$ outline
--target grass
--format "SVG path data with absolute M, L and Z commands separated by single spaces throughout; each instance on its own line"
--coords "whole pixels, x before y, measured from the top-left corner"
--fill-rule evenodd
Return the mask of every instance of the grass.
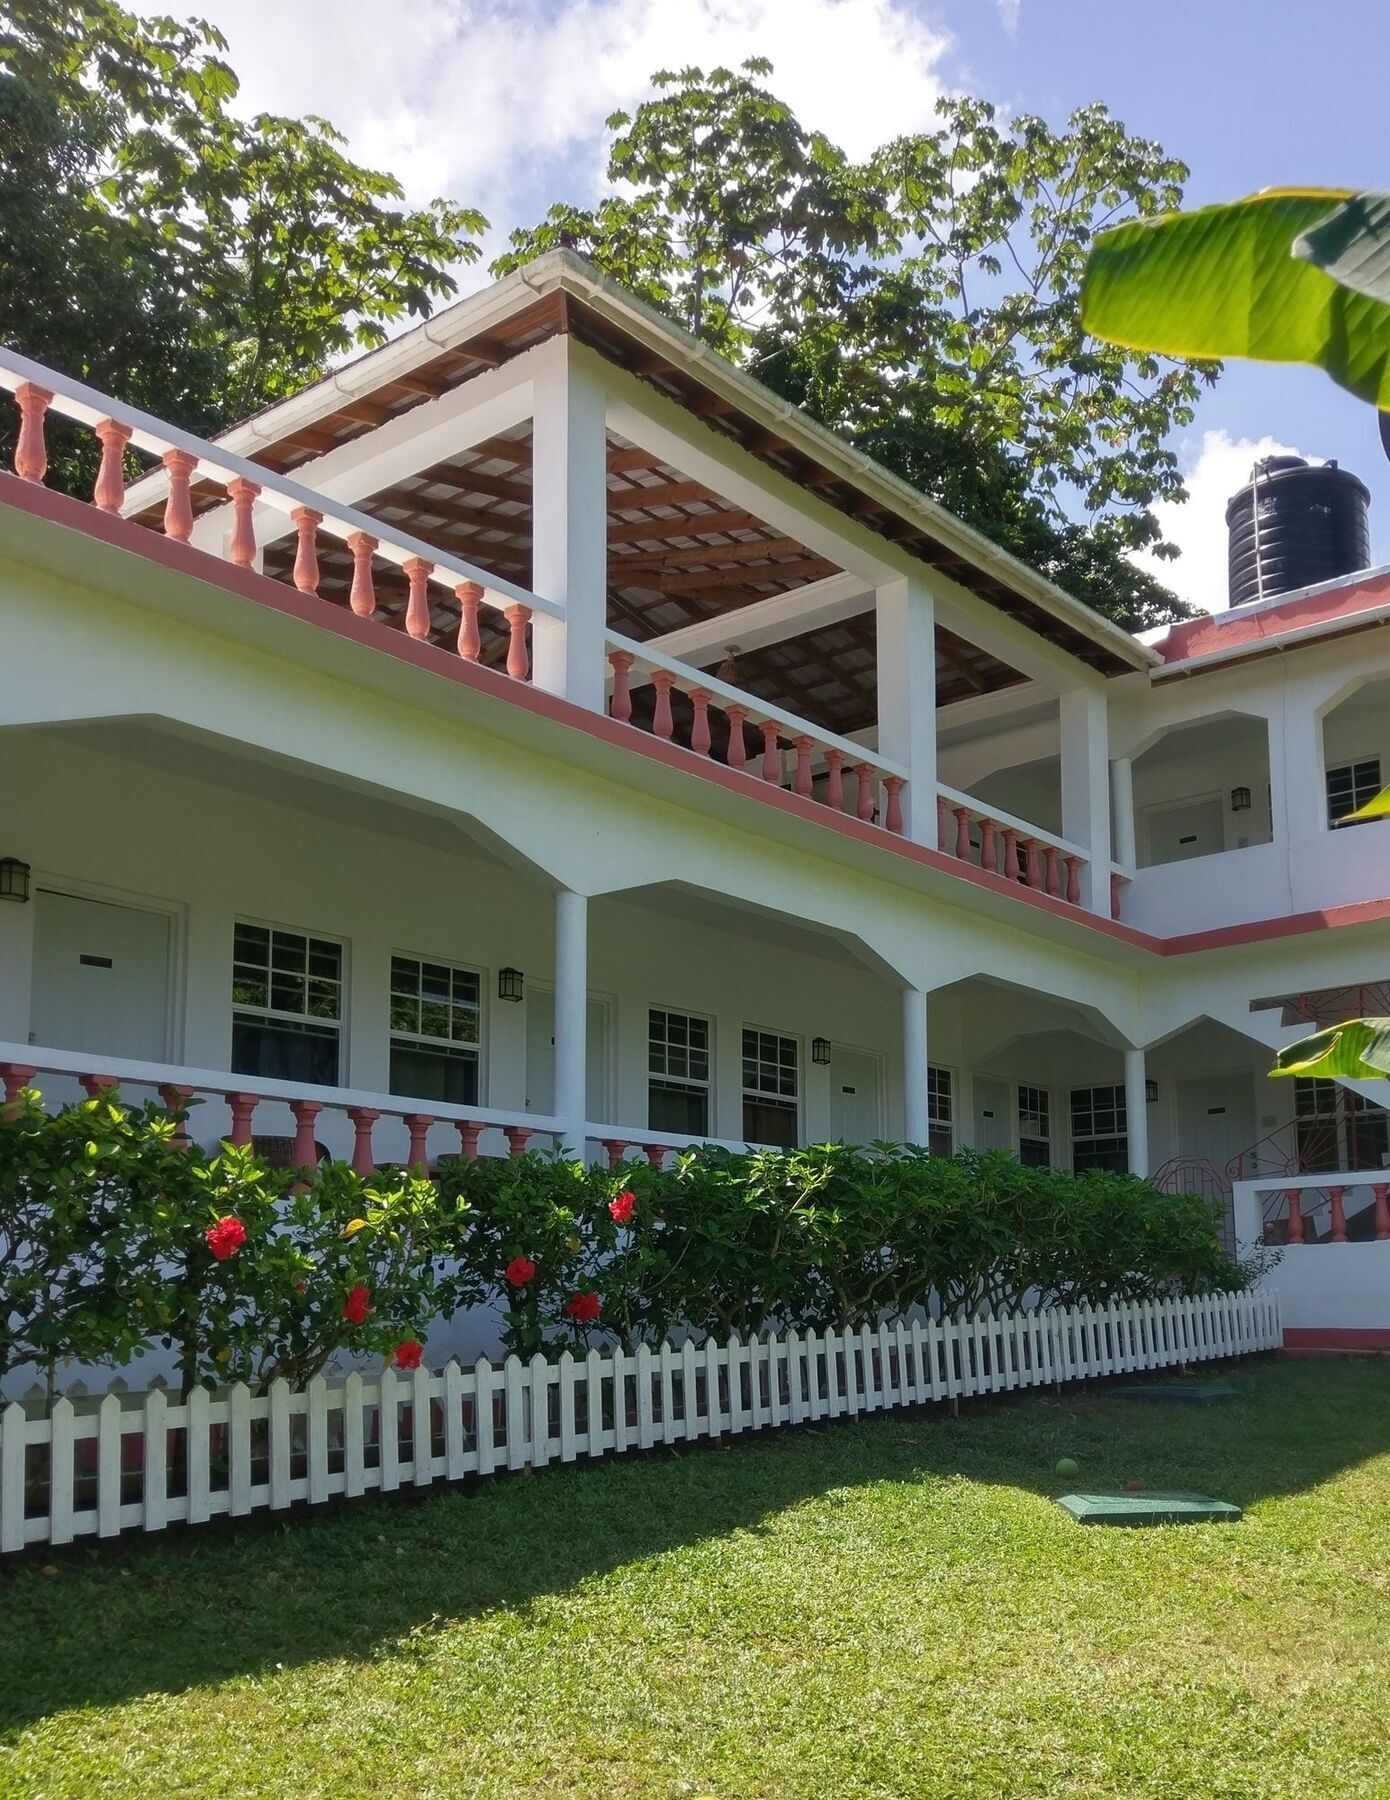
M 1261 1362 L 1235 1370 L 1236 1400 L 1212 1408 L 1144 1408 L 1089 1390 L 982 1405 L 967 1416 L 879 1420 L 737 1442 L 731 1449 L 549 1472 L 410 1505 L 371 1504 L 289 1524 L 55 1555 L 49 1576 L 29 1560 L 0 1576 L 0 1795 L 19 1796 L 703 1796 L 775 1800 L 997 1796 L 1390 1796 L 1390 1362 Z M 1051 1502 L 1060 1455 L 1081 1462 L 1080 1486 L 1194 1487 L 1245 1505 L 1242 1524 L 1129 1531 L 1078 1528 Z

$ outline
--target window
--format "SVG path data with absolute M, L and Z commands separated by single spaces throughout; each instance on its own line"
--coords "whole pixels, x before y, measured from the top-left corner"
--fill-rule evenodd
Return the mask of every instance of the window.
M 338 942 L 283 929 L 240 922 L 235 925 L 232 988 L 233 1018 L 231 1069 L 236 1073 L 328 1086 L 338 1086 L 342 1014 L 343 946 Z
M 1333 1080 L 1301 1077 L 1295 1079 L 1295 1144 L 1299 1172 L 1324 1172 L 1344 1168 L 1358 1170 L 1383 1168 L 1390 1153 L 1390 1116 L 1383 1108 Z
M 950 1156 L 954 1148 L 952 1080 L 951 1070 L 929 1065 L 927 1074 L 928 1120 L 928 1148 L 935 1154 Z
M 648 1129 L 708 1136 L 710 1115 L 710 1021 L 705 1018 L 663 1009 L 649 1009 L 649 1076 Z
M 1019 1161 L 1026 1166 L 1047 1167 L 1051 1162 L 1050 1095 L 1046 1089 L 1020 1083 L 1017 1090 L 1017 1108 L 1019 1139 Z
M 799 1115 L 798 1040 L 745 1026 L 742 1036 L 743 1132 L 746 1141 L 791 1148 L 797 1143 Z
M 1127 1122 L 1124 1087 L 1106 1086 L 1072 1089 L 1070 1097 L 1073 1170 L 1079 1172 L 1090 1169 L 1104 1169 L 1125 1172 L 1128 1168 Z
M 1326 768 L 1326 785 L 1329 826 L 1336 828 L 1348 823 L 1348 815 L 1367 803 L 1381 790 L 1380 761 L 1378 757 Z
M 480 1090 L 481 978 L 476 971 L 403 955 L 393 955 L 391 966 L 390 1024 L 390 1091 L 395 1094 L 461 1105 L 477 1105 Z

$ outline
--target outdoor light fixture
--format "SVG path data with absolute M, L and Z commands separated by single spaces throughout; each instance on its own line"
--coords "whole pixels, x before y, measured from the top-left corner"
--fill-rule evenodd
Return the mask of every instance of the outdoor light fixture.
M 500 1000 L 519 1002 L 524 999 L 524 976 L 522 971 L 513 967 L 502 967 L 498 973 L 498 996 Z
M 1232 811 L 1250 810 L 1252 803 L 1251 789 L 1246 786 L 1239 786 L 1232 789 L 1230 797 Z
M 817 1037 L 812 1040 L 811 1050 L 812 1062 L 818 1065 L 828 1065 L 831 1061 L 831 1041 L 824 1037 Z
M 1153 1103 L 1157 1101 L 1159 1096 L 1159 1090 L 1157 1081 L 1150 1078 L 1145 1081 L 1146 1103 Z
M 30 899 L 30 865 L 17 858 L 7 856 L 0 859 L 0 900 L 9 900 L 22 904 Z

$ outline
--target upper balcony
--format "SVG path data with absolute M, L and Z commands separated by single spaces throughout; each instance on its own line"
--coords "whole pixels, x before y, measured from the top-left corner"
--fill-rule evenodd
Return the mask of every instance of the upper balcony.
M 1106 729 L 1107 679 L 1151 667 L 1153 654 L 1083 608 L 562 252 L 208 443 L 11 354 L 0 354 L 0 378 L 22 409 L 15 472 L 41 482 L 54 417 L 94 433 L 101 446 L 94 505 L 294 591 L 311 616 L 354 615 L 385 650 L 493 669 L 678 748 L 690 772 L 791 794 L 829 824 L 900 839 L 1002 894 L 1045 908 L 1118 916 L 1122 884 L 1111 858 Z M 1009 807 L 954 777 L 955 716 L 998 702 L 1055 720 L 1059 774 L 1055 805 Z

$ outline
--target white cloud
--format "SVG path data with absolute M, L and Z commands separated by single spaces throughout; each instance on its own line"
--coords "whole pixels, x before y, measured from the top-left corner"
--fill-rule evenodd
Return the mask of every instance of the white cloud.
M 1224 430 L 1207 430 L 1195 456 L 1185 461 L 1183 474 L 1190 498 L 1184 503 L 1160 502 L 1154 509 L 1165 538 L 1179 547 L 1182 556 L 1171 562 L 1142 552 L 1134 559 L 1175 592 L 1203 611 L 1223 611 L 1228 604 L 1226 503 L 1248 481 L 1253 463 L 1265 456 L 1304 453 L 1270 436 L 1234 439 Z
M 997 9 L 1005 32 L 1011 37 L 1016 36 L 1018 30 L 1021 0 L 996 0 Z
M 774 85 L 806 124 L 823 129 L 852 153 L 861 153 L 895 133 L 929 126 L 935 100 L 945 89 L 937 69 L 952 40 L 920 18 L 908 0 L 415 0 L 410 7 L 386 8 L 374 0 L 200 0 L 198 11 L 225 32 L 247 109 L 320 113 L 345 133 L 357 158 L 394 171 L 414 201 L 438 194 L 481 207 L 500 229 L 525 221 L 551 198 L 589 199 L 601 179 L 605 117 L 643 97 L 653 70 L 732 63 L 764 54 L 775 64 Z

